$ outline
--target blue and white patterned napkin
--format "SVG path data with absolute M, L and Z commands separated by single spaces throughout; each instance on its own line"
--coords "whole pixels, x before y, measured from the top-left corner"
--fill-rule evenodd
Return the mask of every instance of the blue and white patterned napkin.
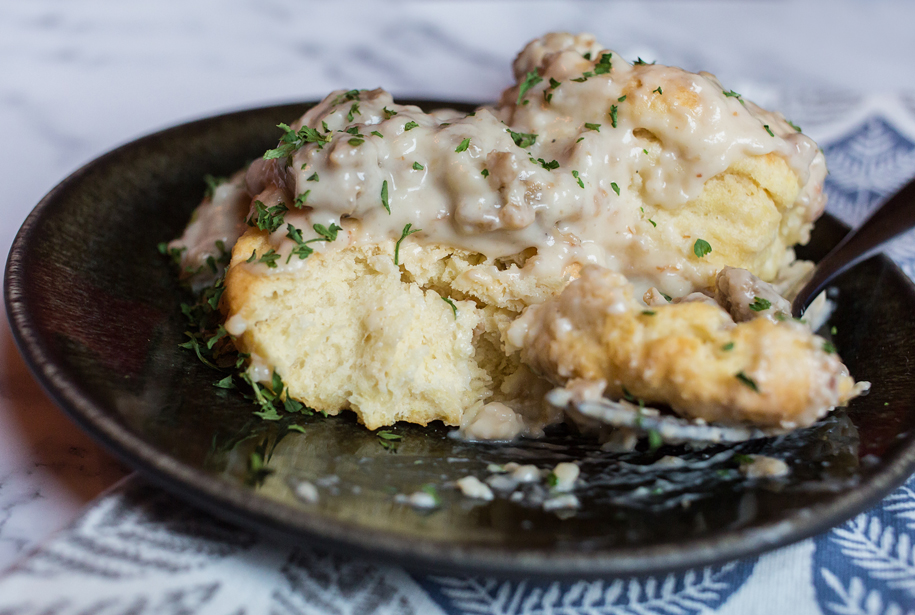
M 619 615 L 768 614 L 898 615 L 915 612 L 915 477 L 871 510 L 819 536 L 755 558 L 667 575 L 561 582 L 504 580 L 492 578 L 427 576 L 316 549 L 280 546 L 249 531 L 215 520 L 133 476 L 94 503 L 80 519 L 0 576 L 0 615 L 154 614 L 217 615 L 289 614 L 414 615 Z M 915 103 L 906 97 L 871 99 L 852 95 L 789 99 L 779 105 L 823 145 L 831 171 L 827 184 L 830 211 L 850 224 L 857 224 L 879 200 L 915 174 Z M 910 233 L 895 241 L 888 251 L 910 277 L 915 277 L 915 236 Z

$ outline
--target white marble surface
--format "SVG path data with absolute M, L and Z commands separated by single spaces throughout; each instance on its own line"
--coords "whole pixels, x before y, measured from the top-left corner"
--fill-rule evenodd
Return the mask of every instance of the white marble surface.
M 779 99 L 781 93 L 851 99 L 861 95 L 915 93 L 915 38 L 911 34 L 915 4 L 899 2 L 664 2 L 607 4 L 559 2 L 416 2 L 311 4 L 273 0 L 118 2 L 33 0 L 0 3 L 0 184 L 3 188 L 0 251 L 6 253 L 19 225 L 40 197 L 71 171 L 112 147 L 159 128 L 214 113 L 284 101 L 319 98 L 332 88 L 385 86 L 397 95 L 474 100 L 492 100 L 509 81 L 511 58 L 528 39 L 546 31 L 560 29 L 591 31 L 620 54 L 715 72 L 727 86 L 763 103 Z M 34 382 L 16 351 L 6 322 L 0 326 L 0 568 L 72 518 L 78 510 L 125 472 L 60 413 Z

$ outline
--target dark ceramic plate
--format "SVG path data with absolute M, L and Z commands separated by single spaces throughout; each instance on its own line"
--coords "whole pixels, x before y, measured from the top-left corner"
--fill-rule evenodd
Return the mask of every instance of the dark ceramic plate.
M 157 252 L 157 243 L 178 236 L 202 194 L 204 174 L 227 175 L 276 144 L 275 124 L 297 118 L 308 106 L 300 104 L 245 111 L 186 124 L 138 140 L 97 159 L 62 182 L 31 213 L 16 238 L 7 264 L 5 298 L 14 334 L 29 366 L 54 398 L 87 431 L 153 481 L 210 512 L 282 537 L 395 560 L 413 568 L 559 576 L 656 572 L 747 556 L 813 535 L 866 509 L 903 482 L 915 464 L 915 355 L 915 291 L 903 274 L 885 258 L 871 259 L 840 279 L 835 342 L 855 377 L 874 382 L 873 392 L 813 427 L 786 437 L 743 444 L 736 452 L 767 454 L 785 459 L 793 470 L 787 479 L 750 481 L 741 477 L 732 450 L 720 446 L 692 453 L 670 448 L 619 455 L 603 452 L 593 443 L 559 429 L 545 440 L 505 445 L 467 444 L 448 438 L 446 428 L 395 427 L 404 438 L 395 454 L 348 416 L 307 418 L 304 433 L 289 433 L 278 444 L 276 427 L 252 417 L 252 407 L 237 394 L 212 387 L 221 376 L 178 347 L 184 328 L 178 306 L 183 296 L 168 263 Z M 514 460 L 546 467 L 570 458 L 580 464 L 585 485 L 576 491 L 583 507 L 575 513 L 556 513 L 501 497 L 487 504 L 464 499 L 447 483 L 468 474 L 485 477 L 487 464 Z M 437 485 L 444 506 L 433 512 L 419 512 L 395 500 L 394 493 L 410 493 L 429 483 Z M 804 256 L 817 258 L 844 233 L 842 227 L 828 218 L 820 224 Z M 668 453 L 683 453 L 690 463 L 680 469 L 660 471 L 647 465 Z M 301 479 L 317 483 L 320 499 L 313 505 L 297 498 L 293 488 Z M 267 472 L 253 472 L 248 461 L 255 450 L 272 451 Z

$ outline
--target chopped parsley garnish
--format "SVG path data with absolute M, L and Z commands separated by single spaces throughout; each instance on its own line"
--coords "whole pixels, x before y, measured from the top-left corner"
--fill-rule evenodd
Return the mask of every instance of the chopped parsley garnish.
M 603 53 L 595 66 L 594 71 L 595 75 L 605 74 L 610 72 L 612 68 L 611 58 L 612 54 L 610 53 Z
M 510 135 L 512 139 L 517 146 L 525 149 L 530 147 L 535 143 L 538 136 L 537 134 L 529 133 L 522 133 L 513 131 L 508 128 L 506 130 Z
M 443 301 L 447 303 L 451 308 L 453 311 L 454 317 L 456 321 L 457 319 L 457 307 L 453 301 L 453 300 L 447 297 L 441 297 Z
M 186 247 L 176 248 L 169 248 L 167 242 L 160 242 L 157 246 L 159 253 L 168 257 L 172 262 L 176 266 L 180 265 L 181 257 L 183 253 L 187 248 Z
M 641 57 L 638 57 L 636 61 L 632 64 L 637 65 L 643 65 L 654 64 L 654 62 L 648 63 L 641 59 Z
M 591 60 L 591 52 L 585 52 L 587 53 L 583 54 L 583 58 L 587 60 Z
M 348 140 L 348 144 L 354 147 L 356 147 L 364 143 L 364 139 L 362 138 L 352 138 Z
M 334 106 L 346 101 L 351 101 L 358 100 L 360 96 L 360 90 L 352 89 L 342 94 L 337 96 L 332 103 Z
M 351 106 L 347 115 L 347 120 L 350 122 L 354 121 L 355 114 L 361 115 L 359 108 L 359 102 L 354 102 Z
M 822 348 L 822 350 L 828 354 L 833 354 L 837 352 L 837 349 L 833 343 L 829 341 L 824 341 Z
M 739 371 L 735 376 L 739 381 L 754 391 L 759 393 L 759 389 L 756 382 L 742 371 Z
M 669 303 L 672 302 L 672 297 L 660 291 L 658 291 L 661 296 Z
M 312 181 L 317 182 L 319 181 L 319 177 L 317 172 L 315 172 L 305 181 Z
M 388 184 L 386 180 L 382 183 L 381 194 L 381 198 L 382 204 L 386 210 L 389 214 L 391 213 L 390 204 L 389 206 Z
M 549 171 L 560 167 L 559 162 L 555 159 L 549 162 L 547 162 L 542 158 L 537 159 L 537 160 L 543 168 Z
M 418 122 L 412 121 L 408 121 L 404 126 L 404 132 L 408 131 L 419 126 Z
M 396 111 L 390 110 L 385 106 L 382 110 L 385 117 L 385 119 L 389 119 L 398 114 L 398 112 Z
M 519 92 L 516 104 L 521 104 L 523 98 L 527 91 L 528 91 L 544 79 L 538 75 L 536 70 L 527 73 L 524 79 L 519 86 Z
M 656 92 L 660 95 L 664 94 L 663 93 L 661 86 L 659 86 L 654 90 L 652 90 L 652 92 Z
M 471 140 L 472 139 L 468 138 L 463 139 L 455 150 L 456 153 L 465 152 L 468 148 Z
M 253 263 L 257 259 L 256 250 L 253 250 L 251 255 L 249 257 L 245 262 L 248 263 Z
M 612 127 L 617 127 L 617 123 L 618 107 L 617 105 L 612 105 L 609 115 L 610 115 Z
M 420 163 L 415 161 L 411 167 L 415 170 L 424 170 L 425 166 Z
M 403 437 L 404 436 L 386 430 L 377 432 L 379 443 L 382 447 L 391 452 L 396 452 L 398 446 Z
M 225 389 L 232 389 L 236 388 L 235 384 L 234 384 L 232 375 L 229 375 L 224 378 L 212 384 L 215 387 Z
M 338 132 L 343 132 L 356 136 L 360 137 L 364 136 L 359 133 L 359 129 L 357 126 L 353 126 L 349 128 L 348 128 L 344 131 L 340 131 Z
M 618 98 L 618 102 L 623 102 L 627 99 L 627 95 L 624 95 Z
M 310 194 L 310 190 L 306 190 L 305 192 L 298 195 L 297 196 L 294 202 L 294 206 L 297 208 L 301 208 L 305 206 L 307 200 Z
M 694 254 L 699 258 L 702 258 L 706 255 L 712 252 L 712 248 L 708 242 L 702 239 L 697 239 L 694 244 L 693 249 Z
M 320 236 L 309 240 L 303 240 L 302 231 L 291 224 L 287 224 L 287 237 L 297 244 L 290 253 L 286 262 L 290 261 L 293 255 L 297 256 L 301 259 L 305 259 L 313 253 L 313 249 L 308 244 L 316 242 L 331 242 L 336 240 L 338 233 L 342 228 L 333 223 L 329 227 L 319 224 L 314 224 L 313 229 Z
M 801 127 L 800 127 L 789 120 L 785 121 L 794 129 L 798 132 L 802 132 L 802 131 Z
M 579 186 L 584 189 L 586 187 L 585 186 L 577 170 L 573 170 L 572 175 L 576 180 Z
M 585 139 L 583 138 L 585 137 L 580 137 L 580 138 L 576 140 L 576 143 L 580 142 Z
M 253 226 L 261 230 L 265 230 L 271 233 L 281 226 L 284 220 L 285 213 L 289 210 L 283 202 L 276 205 L 269 207 L 259 200 L 255 200 L 255 213 L 246 221 L 248 226 Z
M 558 88 L 561 84 L 561 82 L 551 77 L 549 80 L 549 87 L 550 89 L 554 89 Z
M 729 342 L 725 344 L 720 348 L 724 351 L 731 351 L 734 347 L 734 342 Z
M 643 310 L 641 315 L 652 316 L 656 315 L 656 311 L 650 310 Z
M 733 90 L 729 90 L 731 91 L 723 91 L 724 96 L 727 97 L 735 97 L 733 98 L 741 99 L 741 95 Z
M 648 220 L 652 225 L 652 226 L 656 228 L 657 227 L 657 223 L 650 218 L 648 218 Z
M 280 143 L 278 147 L 267 151 L 262 157 L 266 160 L 284 158 L 291 156 L 293 152 L 304 146 L 308 143 L 318 143 L 319 150 L 325 144 L 330 142 L 333 137 L 329 134 L 321 135 L 318 131 L 307 126 L 302 126 L 298 132 L 294 131 L 286 124 L 281 123 L 276 126 L 283 130 L 284 134 L 280 139 Z
M 613 191 L 619 196 L 620 194 L 620 189 L 618 185 L 614 182 L 611 182 L 610 186 Z
M 836 335 L 837 333 L 837 328 L 836 326 L 832 326 L 830 329 L 831 336 L 832 335 Z
M 376 136 L 380 138 L 384 138 L 384 135 L 378 131 L 372 131 L 370 134 L 374 136 Z
M 404 228 L 402 232 L 401 236 L 398 240 L 395 245 L 394 260 L 394 265 L 399 265 L 399 252 L 400 246 L 404 239 L 410 235 L 421 231 L 423 229 L 412 229 L 412 223 L 407 223 Z
M 756 296 L 753 301 L 749 306 L 750 309 L 757 312 L 761 312 L 769 309 L 772 305 L 770 301 L 766 299 Z
M 487 177 L 489 176 L 489 172 L 488 169 L 484 169 L 486 168 L 482 169 L 481 174 L 483 177 Z
M 270 268 L 276 268 L 277 266 L 276 262 L 280 256 L 274 249 L 270 249 L 270 250 L 259 258 L 258 262 L 261 262 L 265 264 Z
M 600 131 L 600 128 L 601 124 L 591 123 L 585 123 L 584 126 L 587 130 L 592 130 L 598 132 Z
M 763 126 L 766 131 L 768 132 L 770 136 L 775 137 L 775 135 L 773 131 L 771 129 L 768 124 L 767 124 Z
M 204 174 L 204 181 L 206 185 L 205 192 L 205 197 L 211 198 L 215 196 L 215 192 L 217 187 L 222 184 L 228 182 L 228 178 L 222 177 L 216 177 L 209 174 Z
M 659 448 L 663 445 L 663 439 L 659 431 L 652 429 L 648 433 L 649 439 L 649 447 L 651 451 L 657 450 Z

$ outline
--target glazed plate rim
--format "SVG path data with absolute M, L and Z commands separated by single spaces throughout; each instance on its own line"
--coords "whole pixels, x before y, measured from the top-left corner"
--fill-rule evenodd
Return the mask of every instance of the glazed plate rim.
M 897 453 L 867 480 L 828 502 L 797 510 L 785 519 L 681 542 L 642 546 L 623 546 L 600 550 L 511 549 L 497 546 L 418 540 L 409 534 L 378 531 L 338 519 L 312 514 L 262 496 L 166 455 L 116 419 L 117 412 L 94 401 L 65 367 L 56 363 L 36 323 L 27 312 L 24 291 L 24 258 L 36 228 L 46 216 L 52 216 L 54 205 L 92 171 L 148 143 L 180 139 L 188 129 L 205 128 L 206 124 L 239 122 L 245 115 L 304 104 L 259 107 L 212 116 L 171 127 L 126 143 L 82 166 L 50 191 L 29 214 L 15 238 L 7 262 L 4 289 L 6 309 L 15 342 L 30 369 L 47 393 L 83 430 L 155 484 L 211 514 L 275 537 L 334 549 L 427 571 L 555 578 L 591 577 L 627 574 L 651 574 L 716 564 L 752 556 L 808 538 L 859 514 L 900 486 L 915 468 L 915 434 L 908 434 Z M 915 298 L 915 287 L 898 267 L 882 255 L 892 272 L 906 280 Z M 414 101 L 439 106 L 457 105 L 455 101 Z

